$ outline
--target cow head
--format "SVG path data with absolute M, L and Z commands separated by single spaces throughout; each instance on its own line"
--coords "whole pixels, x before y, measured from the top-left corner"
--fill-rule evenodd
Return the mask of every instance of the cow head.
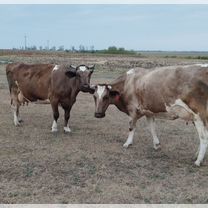
M 115 102 L 116 99 L 119 98 L 119 92 L 117 91 L 112 90 L 112 87 L 109 85 L 103 84 L 99 84 L 95 86 L 91 86 L 90 91 L 91 95 L 92 93 L 94 98 L 95 104 L 95 114 L 94 114 L 96 118 L 101 118 L 105 117 L 105 113 L 109 105 Z
M 66 75 L 71 78 L 74 77 L 75 77 L 79 80 L 80 86 L 80 90 L 83 92 L 89 92 L 90 88 L 90 79 L 95 67 L 94 65 L 89 66 L 83 65 L 76 66 L 70 65 L 69 69 L 66 71 Z

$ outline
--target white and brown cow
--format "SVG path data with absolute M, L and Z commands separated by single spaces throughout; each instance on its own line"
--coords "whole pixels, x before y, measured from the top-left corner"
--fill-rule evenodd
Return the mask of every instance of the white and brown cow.
M 61 105 L 65 112 L 65 120 L 64 131 L 69 132 L 71 131 L 68 124 L 71 109 L 76 100 L 76 97 L 80 91 L 84 92 L 88 92 L 90 88 L 90 79 L 94 69 L 94 65 L 92 66 L 80 65 L 76 67 L 71 65 L 67 66 L 68 65 L 41 64 L 34 64 L 32 65 L 20 63 L 13 64 L 8 64 L 6 68 L 6 73 L 10 91 L 11 101 L 11 105 L 13 109 L 14 113 L 14 122 L 15 126 L 20 125 L 19 109 L 21 105 L 29 102 L 33 102 L 39 100 L 45 100 L 49 99 L 52 107 L 54 120 L 52 127 L 52 132 L 57 132 L 57 122 L 59 115 L 58 106 Z
M 129 115 L 130 116 L 129 129 L 129 135 L 124 147 L 127 147 L 132 144 L 137 120 L 143 116 L 146 116 L 153 138 L 154 149 L 157 149 L 160 143 L 155 131 L 154 118 L 170 119 L 172 120 L 180 118 L 186 121 L 192 121 L 195 125 L 199 136 L 200 142 L 199 148 L 197 152 L 197 159 L 195 163 L 198 167 L 203 160 L 208 144 L 208 65 L 204 65 L 196 64 L 197 65 L 181 66 L 163 67 L 150 71 L 144 69 L 130 70 L 124 75 L 120 77 L 110 84 L 99 84 L 91 88 L 95 101 L 95 117 L 100 118 L 104 117 L 109 104 L 113 104 L 121 111 Z

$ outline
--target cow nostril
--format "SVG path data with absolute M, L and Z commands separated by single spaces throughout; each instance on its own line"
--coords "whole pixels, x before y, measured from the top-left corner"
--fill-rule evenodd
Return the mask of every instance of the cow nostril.
M 96 113 L 93 115 L 97 118 L 101 118 L 105 117 L 105 113 Z

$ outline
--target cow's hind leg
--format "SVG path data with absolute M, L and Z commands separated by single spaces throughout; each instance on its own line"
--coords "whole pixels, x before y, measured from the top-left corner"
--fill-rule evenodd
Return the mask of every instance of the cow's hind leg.
M 129 134 L 127 139 L 123 146 L 123 147 L 128 148 L 129 145 L 133 144 L 134 132 L 135 134 L 136 126 L 137 118 L 130 118 L 129 125 Z
M 195 165 L 200 166 L 200 165 L 204 158 L 208 144 L 208 132 L 207 128 L 204 124 L 200 117 L 197 114 L 196 119 L 194 122 L 199 136 L 200 142 L 198 154 L 197 160 L 195 161 Z
M 64 108 L 65 113 L 64 116 L 65 120 L 64 125 L 64 132 L 66 133 L 70 133 L 71 131 L 71 129 L 69 127 L 69 123 L 68 123 L 70 116 L 71 107 L 66 107 L 68 108 Z
M 58 100 L 53 100 L 52 102 L 51 100 L 51 105 L 52 107 L 54 120 L 52 126 L 52 132 L 57 132 L 58 130 L 57 121 L 59 117 L 58 102 Z
M 22 123 L 23 121 L 21 117 L 20 116 L 20 111 L 19 113 L 20 105 L 18 105 L 17 110 L 17 118 L 19 123 Z
M 16 126 L 20 126 L 19 112 L 20 104 L 18 100 L 17 91 L 16 93 L 16 88 L 15 88 L 11 90 L 11 108 L 13 112 L 14 120 L 14 125 Z
M 19 115 L 19 109 L 20 105 L 17 103 L 13 104 L 11 107 L 13 112 L 14 120 L 14 125 L 16 126 L 20 126 Z
M 151 134 L 152 134 L 153 142 L 153 148 L 156 150 L 160 148 L 160 142 L 157 136 L 155 129 L 155 121 L 154 117 L 146 117 L 148 125 L 149 125 Z

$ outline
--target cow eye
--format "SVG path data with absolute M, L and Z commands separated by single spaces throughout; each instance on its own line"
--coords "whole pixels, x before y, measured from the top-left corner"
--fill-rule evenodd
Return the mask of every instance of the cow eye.
M 104 96 L 103 99 L 106 100 L 108 99 L 108 96 Z

